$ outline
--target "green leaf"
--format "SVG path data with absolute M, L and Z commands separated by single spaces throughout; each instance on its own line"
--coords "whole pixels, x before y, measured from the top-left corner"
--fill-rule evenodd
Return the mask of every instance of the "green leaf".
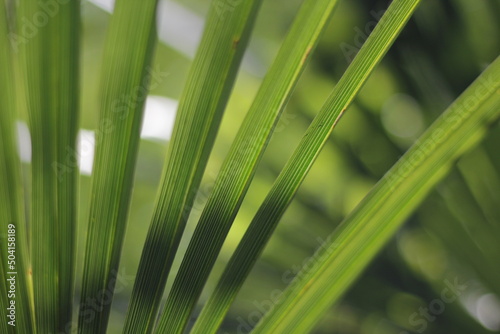
M 479 207 L 477 200 L 464 180 L 463 175 L 454 168 L 448 174 L 446 183 L 438 188 L 439 198 L 442 203 L 440 214 L 436 213 L 436 209 L 431 206 L 422 210 L 422 224 L 426 230 L 438 235 L 440 240 L 455 257 L 460 259 L 460 262 L 473 269 L 483 285 L 495 293 L 500 294 L 500 272 L 496 266 L 497 260 L 496 254 L 500 254 L 500 245 L 496 239 L 500 232 L 500 225 L 489 221 Z M 476 164 L 472 170 L 476 173 Z M 484 179 L 491 183 L 491 178 Z M 479 245 L 476 240 L 482 240 Z M 470 160 L 470 153 L 466 157 Z M 476 163 L 476 159 L 472 161 Z
M 150 67 L 156 40 L 156 12 L 157 0 L 134 1 L 130 0 L 117 0 L 110 23 L 104 53 L 100 86 L 100 114 L 95 136 L 95 159 L 93 171 L 88 232 L 86 247 L 80 310 L 78 324 L 80 333 L 105 333 L 114 289 L 117 278 L 121 250 L 125 232 L 140 134 L 144 104 L 150 83 L 154 80 L 162 80 L 162 74 Z
M 303 269 L 300 279 L 296 279 L 285 291 L 280 300 L 255 328 L 254 333 L 306 333 L 344 292 L 430 191 L 448 172 L 456 158 L 478 142 L 486 133 L 489 125 L 500 118 L 500 58 L 497 58 L 481 75 L 443 114 L 421 137 L 379 182 L 333 234 L 323 252 L 316 257 L 316 261 L 309 270 Z
M 198 332 L 202 332 L 206 326 L 210 326 L 213 318 L 218 320 L 223 317 L 270 237 L 276 226 L 320 151 L 339 119 L 366 81 L 368 77 L 400 32 L 420 1 L 416 0 L 395 0 L 391 5 L 344 74 L 319 113 L 315 118 L 295 151 L 283 169 L 256 215 L 227 266 L 215 290 L 202 311 L 195 328 Z
M 210 8 L 202 40 L 189 73 L 186 86 L 180 99 L 175 125 L 168 149 L 152 220 L 142 255 L 125 324 L 125 333 L 149 333 L 153 328 L 166 281 L 189 214 L 189 209 L 192 204 L 208 159 L 227 101 L 261 1 L 256 0 L 246 1 L 213 1 Z
M 2 318 L 0 326 L 0 333 L 34 333 L 33 321 L 34 311 L 32 303 L 33 293 L 31 285 L 30 265 L 27 244 L 27 233 L 23 197 L 23 187 L 20 173 L 21 167 L 17 150 L 16 125 L 16 108 L 14 86 L 15 88 L 14 65 L 8 32 L 6 8 L 3 2 L 0 6 L 0 269 L 2 280 L 7 280 L 0 284 L 0 302 Z M 14 317 L 11 316 L 12 302 L 14 302 Z
M 76 142 L 79 100 L 78 85 L 79 34 L 80 2 L 74 1 L 55 3 L 48 1 L 22 1 L 19 5 L 17 19 L 17 31 L 10 38 L 15 52 L 19 52 L 22 77 L 21 81 L 25 89 L 32 146 L 32 198 L 31 205 L 32 247 L 32 263 L 36 326 L 38 333 L 52 333 L 67 330 L 66 325 L 71 326 L 72 304 L 75 263 L 76 195 L 78 171 L 75 160 L 67 155 L 76 151 Z
M 251 107 L 248 112 L 216 179 L 214 189 L 206 204 L 183 260 L 159 323 L 158 330 L 173 333 L 182 333 L 187 323 L 229 230 L 256 169 L 257 165 L 268 142 L 275 126 L 311 54 L 337 3 L 337 0 L 307 0 L 301 8 L 274 62 L 264 80 Z M 203 325 L 202 333 L 210 333 L 213 328 Z M 213 324 L 216 319 L 211 319 Z

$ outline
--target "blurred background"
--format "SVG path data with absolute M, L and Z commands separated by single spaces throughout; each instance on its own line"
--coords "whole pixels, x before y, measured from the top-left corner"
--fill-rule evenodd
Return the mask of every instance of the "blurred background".
M 231 309 L 220 333 L 247 333 L 301 268 L 314 258 L 315 251 L 322 246 L 327 237 L 385 173 L 423 132 L 500 52 L 500 2 L 496 0 L 424 0 L 415 15 L 340 122 L 282 220 L 276 232 Z M 497 123 L 482 145 L 466 154 L 405 224 L 338 304 L 331 310 L 313 333 L 363 334 L 448 333 L 499 333 L 500 328 L 500 129 Z M 200 37 L 210 2 L 201 0 L 163 1 L 158 14 L 159 42 L 152 71 L 157 74 L 147 102 L 129 220 L 109 329 L 110 333 L 120 333 L 150 219 L 178 100 Z M 381 16 L 389 1 L 341 0 L 330 24 L 301 79 L 278 125 L 200 301 L 198 312 L 277 175 L 336 83 Z M 197 198 L 174 267 L 176 269 L 213 185 L 217 173 L 244 116 L 302 1 L 298 0 L 264 0 L 263 4 Z M 90 178 L 98 114 L 99 77 L 104 42 L 113 4 L 106 0 L 82 1 L 82 100 L 79 162 L 81 168 L 80 205 L 80 241 L 86 234 Z M 22 160 L 28 162 L 30 158 L 28 133 L 24 121 L 20 120 Z M 79 273 L 77 279 L 81 278 L 84 242 L 79 241 Z M 80 295 L 80 283 L 78 279 L 76 296 Z M 166 293 L 174 280 L 170 277 Z M 29 178 L 27 162 L 25 177 Z

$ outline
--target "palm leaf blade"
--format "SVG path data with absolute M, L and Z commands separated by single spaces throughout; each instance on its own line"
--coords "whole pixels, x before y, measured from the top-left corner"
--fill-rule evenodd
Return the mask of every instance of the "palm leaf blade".
M 417 6 L 420 1 L 395 0 L 391 5 L 338 83 L 320 112 L 315 118 L 300 143 L 280 174 L 260 208 L 227 266 L 215 290 L 209 299 L 198 320 L 202 325 L 195 324 L 195 329 L 200 331 L 206 326 L 211 323 L 210 319 L 222 317 L 227 311 L 253 265 L 262 251 L 277 224 L 334 127 L 345 110 L 349 105 L 368 77 L 395 39 Z
M 232 223 L 247 189 L 274 127 L 303 69 L 338 1 L 320 1 L 314 0 L 305 2 L 298 14 L 290 31 L 274 63 L 261 86 L 258 93 L 224 162 L 212 193 L 203 212 L 175 280 L 160 321 L 159 329 L 181 332 L 185 326 Z M 203 332 L 207 333 L 210 329 L 203 325 Z
M 80 333 L 105 333 L 111 306 L 111 301 L 117 277 L 121 250 L 124 237 L 141 128 L 143 109 L 153 71 L 150 66 L 156 40 L 155 16 L 157 0 L 138 1 L 117 0 L 111 20 L 104 52 L 104 60 L 100 86 L 100 113 L 96 136 L 95 160 L 92 181 L 90 212 L 79 317 L 78 321 Z
M 2 310 L 6 310 L 7 317 L 2 320 L 1 329 L 2 333 L 23 333 L 34 332 L 33 321 L 33 307 L 32 303 L 33 293 L 31 285 L 30 265 L 27 244 L 27 236 L 26 223 L 24 215 L 23 193 L 20 169 L 20 163 L 16 148 L 15 121 L 15 104 L 14 83 L 13 62 L 10 42 L 7 37 L 8 33 L 6 9 L 3 3 L 0 7 L 0 123 L 0 221 L 1 234 L 0 251 L 1 255 L 0 264 L 1 277 L 6 279 L 8 284 L 1 284 L 0 299 Z M 11 300 L 15 302 L 15 319 L 10 316 Z M 12 295 L 10 283 L 14 283 L 15 291 Z M 13 271 L 17 274 L 7 274 Z
M 446 111 L 424 134 L 420 139 L 391 169 L 334 233 L 325 249 L 311 269 L 305 272 L 303 277 L 292 284 L 284 293 L 280 301 L 255 329 L 255 333 L 302 333 L 309 330 L 334 301 L 344 292 L 366 265 L 387 241 L 412 211 L 447 172 L 456 158 L 478 142 L 485 134 L 489 124 L 498 119 L 500 112 L 500 58 L 498 58 L 483 73 Z
M 32 191 L 31 210 L 32 240 L 32 263 L 36 327 L 38 332 L 45 333 L 69 330 L 65 326 L 71 326 L 72 301 L 75 264 L 76 196 L 78 171 L 75 160 L 68 160 L 68 152 L 72 153 L 76 152 L 76 139 L 79 96 L 78 92 L 79 16 L 80 1 L 73 1 L 63 4 L 57 4 L 57 12 L 49 17 L 44 11 L 46 3 L 42 2 L 25 1 L 20 3 L 17 12 L 18 33 L 23 34 L 26 17 L 44 19 L 45 23 L 36 28 L 36 33 L 13 45 L 19 53 L 21 68 L 21 79 L 24 89 L 29 119 L 32 149 Z
M 131 301 L 125 323 L 125 333 L 149 332 L 153 329 L 155 318 L 170 269 L 186 223 L 193 200 L 200 183 L 221 119 L 227 101 L 260 4 L 262 0 L 249 0 L 233 5 L 216 1 L 212 2 L 201 42 L 189 73 L 187 81 L 180 100 L 172 136 L 169 145 L 150 227 L 140 261 L 137 278 L 133 288 Z

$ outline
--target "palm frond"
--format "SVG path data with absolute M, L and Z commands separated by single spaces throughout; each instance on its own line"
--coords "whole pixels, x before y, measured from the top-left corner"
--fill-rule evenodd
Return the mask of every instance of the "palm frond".
M 154 69 L 150 67 L 156 40 L 155 14 L 156 12 L 157 0 L 140 1 L 118 0 L 115 5 L 106 41 L 100 87 L 100 112 L 96 135 L 96 149 L 92 181 L 89 220 L 78 327 L 81 333 L 104 333 L 107 326 L 115 284 L 117 280 L 119 262 L 124 237 L 133 182 L 144 104 Z
M 219 1 L 212 2 L 201 42 L 190 70 L 186 86 L 180 99 L 174 128 L 168 150 L 151 224 L 143 251 L 125 325 L 125 333 L 149 332 L 153 329 L 154 323 L 167 278 L 197 190 L 199 185 L 230 93 L 261 1 L 257 0 L 249 0 L 238 4 L 227 11 L 221 10 Z
M 159 323 L 159 330 L 182 333 L 187 323 L 191 312 L 197 301 L 242 201 L 255 172 L 258 163 L 269 140 L 273 130 L 309 58 L 337 3 L 336 0 L 321 1 L 313 0 L 303 4 L 279 52 L 273 65 L 268 72 L 223 164 L 212 193 L 201 216 L 174 283 Z
M 75 160 L 79 97 L 79 1 L 71 1 L 62 5 L 56 4 L 55 13 L 51 18 L 44 10 L 46 6 L 44 2 L 24 1 L 19 4 L 17 14 L 17 33 L 22 34 L 26 28 L 24 23 L 29 19 L 45 20 L 44 24 L 32 25 L 36 30 L 33 34 L 15 42 L 15 51 L 19 52 L 21 81 L 24 87 L 32 144 L 32 188 L 30 221 L 33 235 L 31 247 L 36 326 L 40 334 L 66 330 L 66 326 L 71 327 L 71 323 L 75 260 L 77 179 L 78 175 L 77 161 Z
M 32 302 L 33 295 L 30 264 L 27 243 L 27 228 L 23 198 L 23 188 L 20 171 L 21 167 L 17 150 L 16 123 L 16 108 L 14 66 L 12 51 L 8 31 L 6 8 L 3 3 L 0 7 L 0 159 L 0 254 L 0 265 L 1 277 L 5 280 L 5 284 L 0 285 L 0 304 L 6 315 L 1 322 L 0 329 L 1 333 L 23 333 L 34 332 L 33 321 L 34 310 Z
M 269 193 L 253 219 L 251 224 L 228 264 L 216 288 L 204 308 L 194 327 L 194 332 L 214 332 L 217 328 L 257 259 L 273 232 L 279 220 L 285 211 L 327 139 L 340 118 L 361 88 L 370 74 L 391 45 L 417 6 L 420 1 L 395 0 L 391 5 L 344 74 L 305 134 L 302 140 L 278 177 Z
M 500 58 L 497 58 L 481 75 L 443 114 L 422 136 L 416 144 L 395 164 L 334 233 L 314 264 L 284 292 L 280 300 L 255 329 L 254 333 L 301 333 L 309 331 L 329 307 L 337 300 L 408 216 L 425 197 L 428 192 L 446 175 L 456 158 L 475 145 L 483 138 L 489 125 L 500 117 Z

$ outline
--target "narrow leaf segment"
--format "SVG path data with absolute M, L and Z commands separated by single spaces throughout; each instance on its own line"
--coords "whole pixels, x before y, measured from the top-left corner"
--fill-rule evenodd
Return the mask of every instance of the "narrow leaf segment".
M 31 235 L 31 258 L 32 264 L 36 327 L 38 333 L 52 333 L 71 330 L 75 260 L 77 179 L 79 174 L 75 159 L 78 118 L 79 92 L 79 54 L 80 2 L 75 0 L 61 2 L 39 1 L 20 1 L 16 10 L 17 29 L 9 35 L 10 42 L 20 62 L 20 92 L 21 110 L 27 108 L 32 150 L 32 184 L 30 217 Z M 34 30 L 27 33 L 28 29 Z
M 33 294 L 31 283 L 30 264 L 27 243 L 27 226 L 24 213 L 23 196 L 23 187 L 21 177 L 21 166 L 17 149 L 16 124 L 16 104 L 14 64 L 11 45 L 8 36 L 8 22 L 5 5 L 3 2 L 0 6 L 0 271 L 3 282 L 0 286 L 0 303 L 2 318 L 0 325 L 0 332 L 11 334 L 34 333 L 33 321 L 34 311 L 32 302 Z
M 89 220 L 79 317 L 78 321 L 79 333 L 105 333 L 109 316 L 114 288 L 117 278 L 121 250 L 125 232 L 140 134 L 144 104 L 151 80 L 162 80 L 162 73 L 155 73 L 158 69 L 151 68 L 152 57 L 156 41 L 156 12 L 157 0 L 117 0 L 111 18 L 104 53 L 100 86 L 100 114 L 95 136 L 95 156 L 92 180 Z

